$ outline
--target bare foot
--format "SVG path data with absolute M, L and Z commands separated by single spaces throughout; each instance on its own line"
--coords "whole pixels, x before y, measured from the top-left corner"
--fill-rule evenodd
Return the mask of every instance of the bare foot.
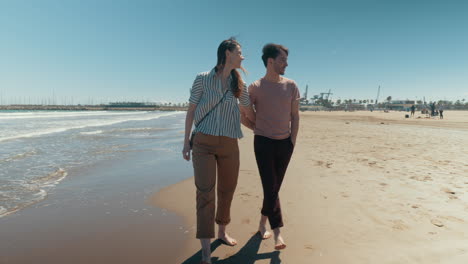
M 275 238 L 275 250 L 281 250 L 287 247 L 280 233 L 280 229 L 278 228 L 277 228 L 273 230 Z
M 225 243 L 226 244 L 230 246 L 234 246 L 237 245 L 237 241 L 233 238 L 228 235 L 228 234 L 224 232 L 225 233 L 218 233 L 218 239 L 219 239 Z
M 259 225 L 259 229 L 258 229 L 263 240 L 270 238 L 272 236 L 271 232 L 267 231 L 266 227 L 266 223 L 268 219 L 268 217 L 264 215 L 261 215 L 261 217 Z
M 263 240 L 268 239 L 272 236 L 271 232 L 268 231 L 264 225 L 260 224 L 259 226 L 259 230 L 257 231 L 259 231 L 261 236 Z
M 234 246 L 237 245 L 237 241 L 233 238 L 228 235 L 226 231 L 226 225 L 219 225 L 218 232 L 218 239 L 219 239 L 226 244 L 230 246 Z

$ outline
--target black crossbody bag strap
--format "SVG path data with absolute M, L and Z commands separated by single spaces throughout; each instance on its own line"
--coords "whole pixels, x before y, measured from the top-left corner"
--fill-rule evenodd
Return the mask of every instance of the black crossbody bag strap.
M 229 90 L 230 89 L 227 89 L 219 101 L 204 115 L 202 119 L 195 124 L 195 127 L 197 127 L 208 115 L 211 112 L 221 103 L 227 94 Z M 195 134 L 195 132 L 192 132 L 189 143 L 191 148 L 193 147 L 193 142 Z

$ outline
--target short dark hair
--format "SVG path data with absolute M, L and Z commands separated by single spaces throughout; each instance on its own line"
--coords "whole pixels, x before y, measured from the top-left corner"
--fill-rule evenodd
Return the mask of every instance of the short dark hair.
M 268 58 L 271 58 L 276 59 L 276 58 L 280 53 L 281 49 L 282 50 L 288 55 L 288 48 L 282 45 L 271 43 L 264 45 L 262 52 L 263 52 L 262 59 L 265 66 L 266 68 L 267 66 Z

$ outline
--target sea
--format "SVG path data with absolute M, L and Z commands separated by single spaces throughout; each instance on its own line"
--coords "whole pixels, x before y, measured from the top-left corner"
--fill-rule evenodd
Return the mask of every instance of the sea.
M 181 158 L 185 112 L 168 111 L 0 111 L 0 218 L 15 213 L 47 199 L 50 193 L 59 188 L 64 180 L 73 177 L 79 177 L 79 172 L 94 166 L 124 159 L 126 155 L 134 153 L 141 155 L 151 155 L 146 157 L 152 161 L 152 166 L 157 163 L 163 164 L 178 163 Z M 160 186 L 178 182 L 188 175 L 172 178 Z

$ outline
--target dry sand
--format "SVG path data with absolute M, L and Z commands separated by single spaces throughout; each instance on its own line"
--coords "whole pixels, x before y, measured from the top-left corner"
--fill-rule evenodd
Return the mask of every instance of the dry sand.
M 301 112 L 300 130 L 295 151 L 280 193 L 285 225 L 282 231 L 288 247 L 281 251 L 273 251 L 273 239 L 262 241 L 255 235 L 258 225 L 262 200 L 261 185 L 253 152 L 253 134 L 245 129 L 245 137 L 240 141 L 241 157 L 241 170 L 232 208 L 232 220 L 228 230 L 240 243 L 233 248 L 213 242 L 213 263 L 295 263 L 380 263 L 468 263 L 468 156 L 468 112 L 444 111 L 445 119 L 404 118 L 405 112 Z M 184 217 L 189 234 L 177 263 L 199 263 L 199 242 L 195 238 L 195 190 L 193 178 L 165 188 L 153 196 L 152 204 L 166 208 Z

